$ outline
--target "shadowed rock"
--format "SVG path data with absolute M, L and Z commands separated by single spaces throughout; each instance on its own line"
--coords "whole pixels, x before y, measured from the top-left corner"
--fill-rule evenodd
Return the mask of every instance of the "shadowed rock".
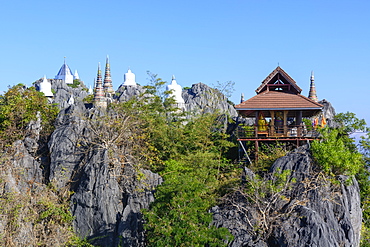
M 263 220 L 256 205 L 247 199 L 242 192 L 236 192 L 228 196 L 221 205 L 212 209 L 214 216 L 214 225 L 228 228 L 235 238 L 229 245 L 234 247 L 241 246 L 353 246 L 359 246 L 362 213 L 360 203 L 359 187 L 355 178 L 349 184 L 346 176 L 338 176 L 339 184 L 334 184 L 324 178 L 324 176 L 316 171 L 316 167 L 312 164 L 312 160 L 307 146 L 302 146 L 285 156 L 278 159 L 271 167 L 270 174 L 276 172 L 291 171 L 288 179 L 292 185 L 283 191 L 271 208 L 272 211 L 267 212 L 268 232 L 264 229 L 252 228 Z M 253 179 L 251 173 L 245 179 Z M 275 177 L 268 176 L 265 178 L 275 179 Z M 271 202 L 266 199 L 266 203 Z

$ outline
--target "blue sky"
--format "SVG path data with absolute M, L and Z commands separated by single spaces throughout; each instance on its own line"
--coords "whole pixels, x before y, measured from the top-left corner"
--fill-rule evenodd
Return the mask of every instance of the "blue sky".
M 52 79 L 60 69 L 64 56 L 73 72 L 76 68 L 82 80 L 88 85 L 92 85 L 96 73 L 98 61 L 104 65 L 106 54 L 110 57 L 113 84 L 116 90 L 123 81 L 123 76 L 129 67 L 136 75 L 137 81 L 142 84 L 148 84 L 146 70 L 156 74 L 164 80 L 170 81 L 172 74 L 176 76 L 177 82 L 184 87 L 200 82 L 211 85 L 217 82 L 235 81 L 235 91 L 230 100 L 238 104 L 240 97 L 240 93 L 244 93 L 246 99 L 255 95 L 254 91 L 268 74 L 279 64 L 297 83 L 303 90 L 302 94 L 308 96 L 310 72 L 314 71 L 318 98 L 330 101 L 338 113 L 349 111 L 364 119 L 370 126 L 370 78 L 370 1 L 364 0 L 340 1 L 320 0 L 300 1 L 235 0 L 223 1 L 214 0 L 160 1 L 139 0 L 135 1 L 113 0 L 100 1 L 88 0 L 42 1 L 38 0 L 28 1 L 3 1 L 0 12 L 1 48 L 0 66 L 1 70 L 0 91 L 7 90 L 7 86 L 22 83 L 28 85 L 45 75 Z

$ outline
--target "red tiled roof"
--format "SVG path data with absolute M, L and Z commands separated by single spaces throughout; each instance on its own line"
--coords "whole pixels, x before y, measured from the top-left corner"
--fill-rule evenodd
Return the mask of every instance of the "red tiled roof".
M 324 106 L 302 95 L 276 91 L 265 91 L 235 106 L 236 110 L 284 110 L 309 110 L 320 109 Z
M 297 93 L 301 93 L 302 89 L 297 85 L 293 78 L 290 77 L 282 68 L 278 66 L 275 70 L 270 73 L 262 82 L 260 86 L 255 90 L 257 94 L 263 92 L 266 85 L 270 83 L 273 78 L 278 74 L 279 74 L 283 77 L 284 81 L 290 84 L 291 85 L 296 89 Z M 275 81 L 271 82 L 274 83 Z

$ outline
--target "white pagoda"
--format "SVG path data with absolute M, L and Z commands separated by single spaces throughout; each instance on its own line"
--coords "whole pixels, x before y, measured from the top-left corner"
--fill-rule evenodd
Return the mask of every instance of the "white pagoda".
M 167 85 L 166 90 L 171 92 L 169 95 L 169 97 L 173 97 L 175 101 L 178 106 L 183 107 L 185 103 L 184 99 L 182 97 L 182 87 L 178 84 L 177 83 L 174 75 L 173 74 L 171 84 Z
M 135 80 L 135 74 L 129 69 L 128 68 L 128 72 L 124 74 L 124 81 L 122 85 L 127 86 L 136 86 L 137 84 Z
M 43 80 L 39 85 L 39 91 L 43 93 L 47 97 L 53 97 L 53 94 L 51 90 L 51 83 L 46 79 L 46 75 L 45 77 L 44 75 Z

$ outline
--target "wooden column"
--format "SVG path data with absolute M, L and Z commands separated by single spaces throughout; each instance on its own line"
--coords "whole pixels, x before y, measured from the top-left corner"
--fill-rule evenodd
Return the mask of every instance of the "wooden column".
M 255 131 L 255 137 L 258 137 L 258 125 L 259 115 L 259 111 L 255 111 L 255 129 L 254 127 Z
M 297 132 L 297 136 L 300 137 L 302 136 L 302 110 L 298 111 L 296 114 L 296 118 Z
M 283 112 L 283 124 L 284 132 L 284 136 L 287 136 L 287 130 L 288 132 L 287 123 L 287 119 L 288 111 L 286 110 L 284 111 Z
M 270 136 L 274 136 L 275 134 L 275 114 L 274 114 L 275 112 L 271 110 L 270 111 L 271 118 L 270 129 Z

